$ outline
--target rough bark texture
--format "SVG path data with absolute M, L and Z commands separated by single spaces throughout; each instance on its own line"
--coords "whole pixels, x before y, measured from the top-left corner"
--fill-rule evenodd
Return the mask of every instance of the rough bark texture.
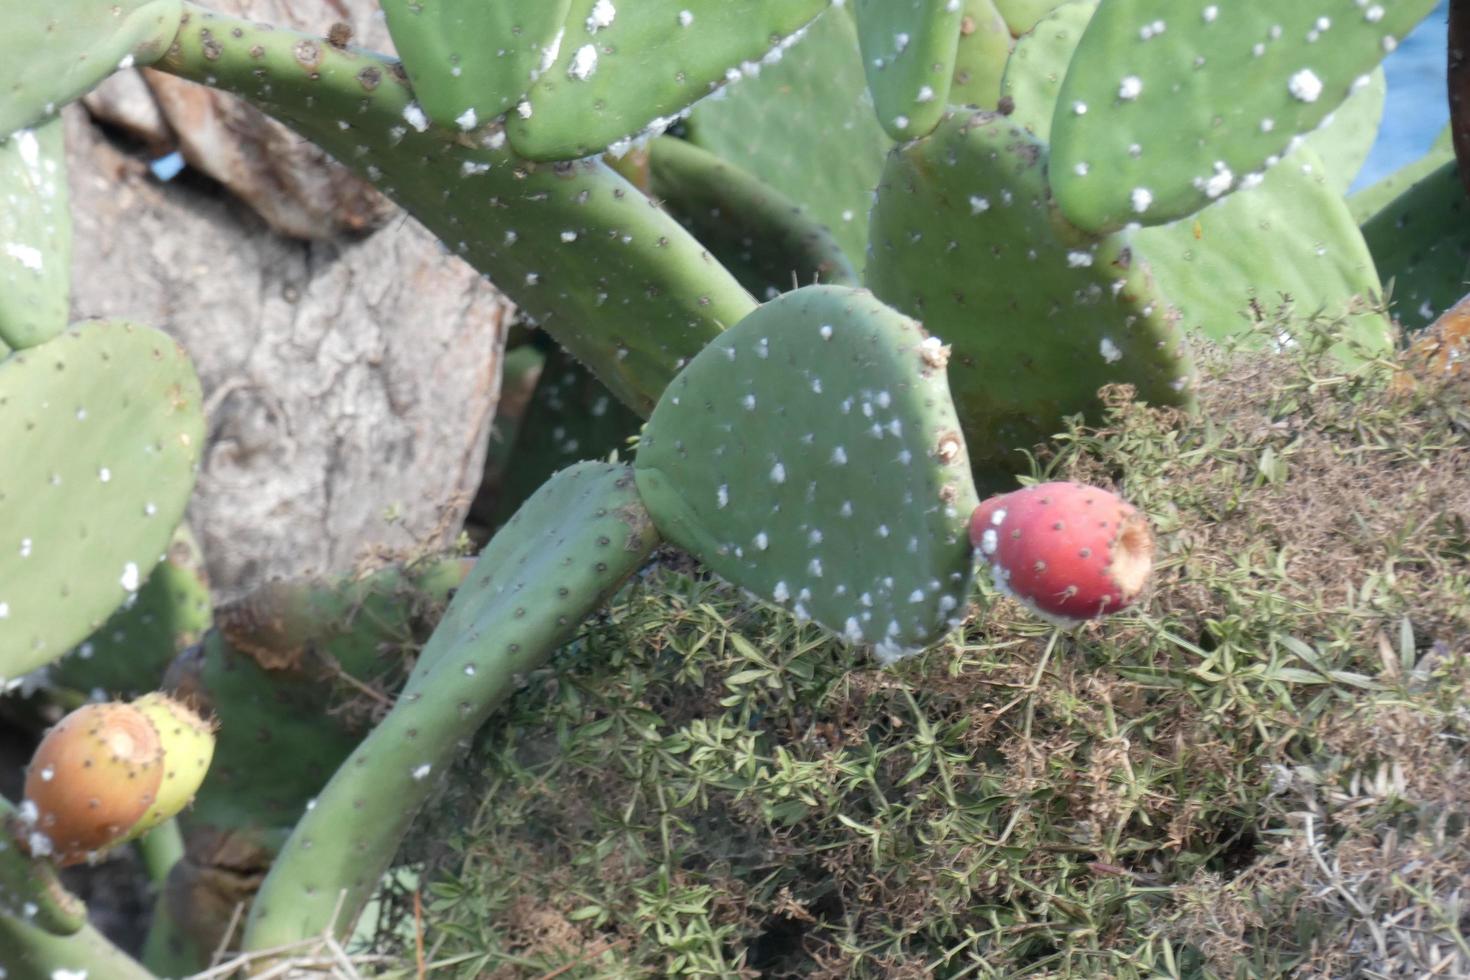
M 282 238 L 238 200 L 199 178 L 161 184 L 148 175 L 145 164 L 108 143 L 82 110 L 69 109 L 67 138 L 75 232 L 73 313 L 77 317 L 126 317 L 160 326 L 180 339 L 196 361 L 210 413 L 209 443 L 190 516 L 203 544 L 211 577 L 220 596 L 233 596 L 272 577 L 346 570 L 372 546 L 397 547 L 454 537 L 480 478 L 487 431 L 495 410 L 508 305 L 471 267 L 444 252 L 417 223 L 403 215 L 367 238 L 304 242 Z

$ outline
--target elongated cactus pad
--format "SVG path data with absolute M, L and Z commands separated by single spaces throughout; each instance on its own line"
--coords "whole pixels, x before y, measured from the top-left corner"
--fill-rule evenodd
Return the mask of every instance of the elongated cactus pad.
M 0 797 L 0 920 L 9 917 L 24 920 L 39 930 L 54 935 L 70 935 L 84 927 L 87 910 L 78 898 L 66 891 L 56 875 L 55 865 L 47 859 L 32 858 L 21 843 L 30 830 L 30 826 L 19 818 L 16 810 L 8 800 Z M 3 947 L 0 947 L 0 966 L 4 966 Z
M 728 580 L 888 657 L 921 648 L 941 637 L 959 617 L 970 586 L 971 555 L 964 527 L 977 501 L 944 369 L 947 350 L 912 321 L 859 290 L 815 285 L 781 295 L 729 330 L 691 362 L 670 387 L 646 427 L 635 458 L 639 488 L 660 531 Z
M 879 121 L 892 138 L 902 140 L 923 137 L 937 125 L 949 100 L 962 18 L 961 0 L 855 0 L 854 7 L 864 65 Z
M 158 980 L 155 976 L 108 940 L 100 931 L 88 924 L 69 935 L 53 935 L 34 925 L 18 919 L 0 916 L 0 969 L 7 980 L 67 980 L 72 977 L 93 980 Z
M 1182 6 L 1177 0 L 1102 0 L 1067 72 L 1051 134 L 1053 164 L 1050 175 L 1058 206 L 1075 226 L 1104 233 L 1132 222 L 1155 225 L 1184 217 L 1241 186 L 1250 186 L 1271 163 L 1285 154 L 1293 138 L 1317 128 L 1359 85 L 1366 84 L 1380 59 L 1436 5 L 1435 0 L 1393 0 L 1374 4 L 1352 0 L 1315 0 L 1293 4 L 1193 2 Z
M 868 281 L 878 297 L 923 322 L 926 328 L 952 347 L 950 378 L 977 482 L 988 491 L 1007 490 L 1026 459 L 1019 453 L 1062 429 L 1065 415 L 1099 412 L 1098 388 L 1120 381 L 1135 385 L 1142 399 L 1154 404 L 1190 404 L 1193 371 L 1166 303 L 1124 236 L 1094 238 L 1069 227 L 1054 211 L 1046 189 L 1046 147 L 1000 115 L 957 110 L 929 137 L 892 153 L 872 214 Z
M 648 130 L 660 133 L 675 116 L 741 71 L 740 64 L 757 61 L 821 13 L 830 0 L 637 0 L 572 0 L 558 57 L 545 70 L 506 125 L 511 143 L 520 154 L 538 161 L 584 157 Z
M 810 217 L 801 206 L 737 166 L 684 141 L 663 136 L 649 144 L 650 192 L 692 233 L 703 242 L 752 294 L 768 299 L 781 292 L 817 282 L 855 286 L 857 274 L 829 231 Z
M 199 640 L 211 622 L 211 596 L 198 544 L 186 525 L 178 526 L 162 562 L 156 565 L 134 600 L 119 608 L 108 620 L 68 654 L 48 667 L 47 678 L 51 685 L 88 693 L 100 690 L 111 697 L 133 697 L 158 688 L 171 661 L 184 648 Z
M 402 80 L 397 64 L 361 51 L 336 49 L 305 36 L 191 9 L 176 46 L 159 67 L 234 91 L 276 116 L 369 178 L 439 235 L 450 250 L 465 257 L 607 384 L 616 396 L 644 415 L 681 365 L 724 327 L 755 307 L 752 298 L 687 232 L 621 177 L 596 159 L 556 165 L 527 164 L 504 149 L 504 133 L 488 127 L 469 135 L 432 126 Z
M 832 231 L 843 250 L 859 268 L 864 259 L 867 239 L 867 214 L 890 141 L 873 112 L 852 19 L 845 8 L 833 8 L 817 19 L 777 63 L 763 67 L 759 76 L 743 78 L 695 106 L 686 127 L 690 141 L 741 167 L 805 207 Z
M 959 38 L 949 99 L 952 104 L 992 109 L 998 105 L 1001 81 L 1014 42 L 1004 20 L 996 9 L 993 0 L 964 0 Z
M 269 949 L 322 933 L 334 923 L 337 933 L 346 933 L 380 881 L 412 819 L 461 745 L 530 672 L 543 664 L 593 610 L 645 561 L 658 539 L 640 501 L 631 471 L 625 466 L 585 462 L 556 474 L 490 542 L 425 648 L 412 678 L 390 713 L 343 765 L 301 820 L 272 869 L 252 907 L 244 941 L 246 949 Z M 367 802 L 392 800 L 386 809 Z
M 1054 113 L 1062 83 L 1080 40 L 1098 5 L 1098 0 L 1069 0 L 1042 16 L 1032 29 L 1018 39 L 1002 80 L 1002 93 L 1013 101 L 1010 116 L 1012 123 L 1026 130 L 1041 142 L 1049 141 Z
M 188 358 L 172 339 L 153 329 L 116 321 L 83 324 L 37 347 L 11 354 L 0 366 L 0 504 L 0 679 L 14 678 L 61 656 L 96 629 L 113 610 L 136 593 L 165 551 L 191 492 L 204 429 L 199 386 Z
M 1258 186 L 1235 194 L 1187 219 L 1164 226 L 1141 229 L 1129 236 L 1136 254 L 1148 264 L 1157 288 L 1171 308 L 1181 311 L 1181 328 L 1218 340 L 1237 335 L 1249 328 L 1248 301 L 1271 311 L 1288 295 L 1300 313 L 1346 317 L 1344 340 L 1371 351 L 1385 352 L 1392 347 L 1391 324 L 1377 307 L 1383 292 L 1372 256 L 1327 168 L 1309 146 L 1305 144 L 1269 172 Z M 1343 346 L 1342 357 L 1352 360 L 1352 346 Z
M 119 68 L 150 64 L 163 54 L 178 27 L 183 0 L 61 0 L 16 11 L 0 38 L 0 139 L 53 115 L 62 105 L 81 96 Z
M 61 120 L 57 119 L 30 129 L 18 130 L 0 142 L 0 355 L 6 345 L 13 349 L 34 346 L 60 333 L 69 323 L 71 234 Z
M 1470 272 L 1470 209 L 1455 161 L 1451 159 L 1393 199 L 1363 225 L 1363 233 L 1383 281 L 1391 284 L 1395 316 L 1409 329 L 1425 328 L 1466 293 Z
M 442 126 L 471 130 L 517 104 L 538 76 L 555 62 L 571 0 L 513 0 L 509 2 L 422 2 L 418 0 L 384 0 L 382 5 L 392 39 L 412 83 L 414 92 L 427 117 Z

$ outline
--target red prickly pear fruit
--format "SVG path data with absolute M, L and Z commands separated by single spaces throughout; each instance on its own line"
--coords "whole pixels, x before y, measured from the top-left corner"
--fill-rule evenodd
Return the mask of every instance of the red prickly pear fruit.
M 1078 483 L 1050 481 L 987 499 L 977 508 L 970 522 L 970 538 L 982 557 L 991 565 L 997 588 L 1016 597 L 1044 619 L 1070 626 L 1126 608 L 1136 599 L 1151 572 L 1154 541 L 1147 519 L 1115 493 Z
M 28 824 L 23 840 L 33 857 L 49 856 L 62 866 L 78 863 L 123 838 L 153 804 L 164 776 L 164 753 L 157 729 L 145 714 L 127 703 L 87 704 L 67 715 L 47 732 L 34 755 L 27 773 L 21 816 Z

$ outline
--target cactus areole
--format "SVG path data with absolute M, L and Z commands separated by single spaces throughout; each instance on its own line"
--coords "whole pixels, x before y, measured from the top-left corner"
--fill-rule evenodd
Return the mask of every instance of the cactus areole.
M 1136 600 L 1152 569 L 1153 537 L 1146 518 L 1114 493 L 1069 481 L 1035 485 L 988 499 L 975 510 L 970 523 L 970 536 L 981 557 L 991 566 L 997 588 L 1018 599 L 1042 617 L 1067 627 L 1123 609 Z

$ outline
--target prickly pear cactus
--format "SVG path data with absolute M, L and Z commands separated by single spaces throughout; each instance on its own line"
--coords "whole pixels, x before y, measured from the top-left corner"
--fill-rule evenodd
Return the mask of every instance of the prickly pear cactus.
M 29 829 L 9 801 L 0 796 L 0 918 L 19 917 L 45 933 L 56 935 L 70 935 L 81 929 L 86 921 L 86 909 L 79 899 L 67 892 L 57 877 L 54 864 L 46 860 L 33 858 L 18 844 L 16 834 L 23 838 Z M 0 966 L 4 966 L 3 951 L 0 951 Z
M 1266 173 L 1259 186 L 1238 192 L 1191 217 L 1168 225 L 1141 229 L 1129 236 L 1136 255 L 1147 264 L 1157 288 L 1171 308 L 1180 311 L 1182 329 L 1218 340 L 1243 333 L 1252 320 L 1245 306 L 1251 301 L 1270 311 L 1289 295 L 1300 313 L 1320 312 L 1346 320 L 1339 354 L 1346 362 L 1356 359 L 1355 347 L 1382 353 L 1392 348 L 1392 325 L 1377 307 L 1383 291 L 1371 254 L 1329 170 L 1308 144 Z
M 513 147 L 527 159 L 550 160 L 585 157 L 645 131 L 662 132 L 678 114 L 741 71 L 740 64 L 757 61 L 820 14 L 830 0 L 655 0 L 616 3 L 612 0 L 572 0 L 558 54 L 508 119 L 507 132 Z
M 962 615 L 972 569 L 965 523 L 977 502 L 945 375 L 946 348 L 912 321 L 859 290 L 815 285 L 784 294 L 730 329 L 692 361 L 669 388 L 644 430 L 635 461 L 639 488 L 660 532 L 698 557 L 722 577 L 889 658 L 924 647 L 942 636 Z
M 195 10 L 166 60 L 169 69 L 238 93 L 362 172 L 486 275 L 634 410 L 645 415 L 682 363 L 722 329 L 755 307 L 752 298 L 673 218 L 653 207 L 638 190 L 598 160 L 539 166 L 517 159 L 504 148 L 504 134 L 490 127 L 469 136 L 432 127 L 389 61 L 356 50 L 339 50 L 305 36 Z
M 846 255 L 860 268 L 867 242 L 867 212 L 891 142 L 873 112 L 852 19 L 845 8 L 832 8 L 816 20 L 777 63 L 763 67 L 758 76 L 743 78 L 695 106 L 687 123 L 688 140 L 745 169 L 803 206 L 832 232 Z
M 0 42 L 0 63 L 5 69 L 5 84 L 0 90 L 0 138 L 52 115 L 62 105 L 81 96 L 119 68 L 150 64 L 163 54 L 178 28 L 183 0 L 62 0 L 33 7 L 9 19 Z
M 120 322 L 95 322 L 81 325 L 41 345 L 12 354 L 0 364 L 0 460 L 0 542 L 0 679 L 12 679 L 59 657 L 97 628 L 116 607 L 134 597 L 165 551 L 192 489 L 204 428 L 199 387 L 190 362 L 173 340 L 153 329 Z
M 993 0 L 964 0 L 952 83 L 949 95 L 949 103 L 991 109 L 998 105 L 1002 77 L 1014 42 L 1004 20 L 996 9 Z
M 1030 32 L 1017 39 L 1014 51 L 1007 63 L 1002 81 L 1002 93 L 1012 99 L 1011 121 L 1044 143 L 1050 139 L 1053 117 L 1062 82 L 1082 36 L 1098 4 L 1098 0 L 1069 0 L 1042 16 Z
M 1450 160 L 1403 192 L 1363 224 L 1363 234 L 1380 274 L 1391 287 L 1396 316 L 1409 329 L 1425 328 L 1463 296 L 1470 277 L 1470 232 L 1466 232 L 1470 209 L 1455 161 Z
M 84 692 L 100 691 L 110 697 L 133 697 L 158 688 L 171 661 L 182 649 L 199 640 L 212 621 L 211 596 L 199 545 L 186 525 L 178 526 L 164 556 L 132 601 L 116 611 L 103 625 L 69 653 L 46 669 L 49 684 Z
M 830 232 L 807 214 L 801 206 L 742 169 L 688 142 L 663 136 L 651 142 L 648 150 L 650 192 L 731 271 L 749 292 L 766 300 L 795 287 L 817 282 L 855 286 L 858 275 Z
M 552 65 L 564 37 L 566 16 L 572 0 L 516 0 L 494 3 L 424 3 L 419 0 L 384 0 L 382 7 L 394 45 L 409 76 L 418 102 L 429 119 L 442 126 L 472 130 L 514 106 L 542 72 Z
M 59 334 L 68 324 L 71 250 L 71 234 L 61 120 L 57 119 L 30 129 L 18 130 L 0 142 L 0 288 L 0 357 L 6 347 L 15 349 L 33 346 Z
M 1348 204 L 1354 219 L 1360 223 L 1366 222 L 1401 194 L 1455 158 L 1450 126 L 1447 124 L 1424 156 L 1403 166 L 1393 173 L 1360 190 L 1348 198 Z
M 1175 0 L 1103 0 L 1088 26 L 1063 83 L 1051 137 L 1053 163 L 1050 176 L 1058 206 L 1074 225 L 1093 232 L 1109 232 L 1130 223 L 1161 224 L 1187 216 L 1235 189 L 1251 186 L 1288 148 L 1294 137 L 1314 130 L 1359 86 L 1366 84 L 1381 58 L 1436 5 L 1435 0 L 1366 3 L 1361 0 L 1315 0 L 1299 3 L 1199 3 L 1182 6 Z
M 868 82 L 880 123 L 892 138 L 900 140 L 920 138 L 932 130 L 942 116 L 950 95 L 963 9 L 960 0 L 855 0 L 854 10 Z
M 928 139 L 902 147 L 891 156 L 872 213 L 868 283 L 879 298 L 923 322 L 926 328 L 952 346 L 950 377 L 977 484 L 993 493 L 1010 487 L 1026 459 L 1019 453 L 1062 429 L 1065 415 L 1098 412 L 1097 389 L 1111 382 L 1135 384 L 1142 399 L 1154 404 L 1189 404 L 1193 371 L 1166 303 L 1124 236 L 1090 237 L 1070 227 L 1054 212 L 1046 188 L 1047 148 L 1001 115 L 955 110 Z
M 644 562 L 658 541 L 627 466 L 585 462 L 556 474 L 489 543 L 427 644 L 409 682 L 390 713 L 344 763 L 301 820 L 267 878 L 251 910 L 244 947 L 263 950 L 313 936 L 334 925 L 339 933 L 348 931 L 389 865 L 408 825 L 461 745 L 530 672 L 543 664 L 583 621 Z M 364 799 L 392 800 L 392 807 L 363 807 Z

